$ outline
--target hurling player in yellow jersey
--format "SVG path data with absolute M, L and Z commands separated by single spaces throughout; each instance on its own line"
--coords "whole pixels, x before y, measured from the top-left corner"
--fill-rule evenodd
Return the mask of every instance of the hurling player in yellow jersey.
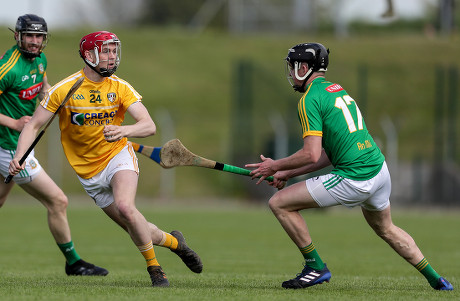
M 27 14 L 18 17 L 14 33 L 16 44 L 0 58 L 0 181 L 0 208 L 4 204 L 14 185 L 18 184 L 22 189 L 42 203 L 47 209 L 48 226 L 59 248 L 66 258 L 65 271 L 67 275 L 104 276 L 108 274 L 107 270 L 94 265 L 81 259 L 74 246 L 66 214 L 68 200 L 65 194 L 48 175 L 34 156 L 33 150 L 27 158 L 25 168 L 9 184 L 3 184 L 4 180 L 8 175 L 9 164 L 14 155 L 20 133 L 33 114 L 38 100 L 42 100 L 50 86 L 46 77 L 47 59 L 43 52 L 48 40 L 48 30 L 46 20 L 34 14 Z M 32 253 L 33 248 L 25 244 Z
M 135 153 L 126 137 L 147 137 L 155 134 L 156 127 L 147 110 L 141 101 L 141 97 L 130 84 L 114 75 L 120 63 L 121 43 L 115 34 L 105 31 L 99 31 L 86 35 L 81 39 L 79 48 L 80 54 L 86 65 L 83 69 L 64 79 L 49 90 L 49 95 L 43 99 L 30 121 L 24 128 L 19 138 L 16 154 L 10 164 L 10 174 L 16 174 L 23 168 L 17 163 L 34 139 L 40 127 L 46 123 L 59 106 L 72 85 L 80 78 L 85 78 L 82 85 L 59 113 L 59 125 L 61 132 L 61 140 L 67 159 L 77 174 L 80 181 L 86 191 L 106 214 L 129 234 L 132 240 L 146 260 L 147 268 L 153 286 L 169 286 L 169 282 L 156 258 L 153 245 L 165 246 L 178 255 L 191 271 L 199 274 L 202 270 L 201 258 L 188 247 L 181 232 L 177 231 L 166 233 L 153 224 L 148 222 L 135 206 L 135 201 L 139 170 Z M 129 125 L 122 125 L 126 111 L 132 116 L 136 123 Z

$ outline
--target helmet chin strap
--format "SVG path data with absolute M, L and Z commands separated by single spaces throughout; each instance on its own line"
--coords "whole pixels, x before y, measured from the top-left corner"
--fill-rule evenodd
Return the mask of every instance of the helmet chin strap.
M 101 70 L 97 70 L 97 68 L 92 66 L 93 65 L 87 64 L 90 68 L 103 77 L 110 77 L 116 71 L 117 67 L 116 67 L 112 69 L 102 68 L 98 68 Z

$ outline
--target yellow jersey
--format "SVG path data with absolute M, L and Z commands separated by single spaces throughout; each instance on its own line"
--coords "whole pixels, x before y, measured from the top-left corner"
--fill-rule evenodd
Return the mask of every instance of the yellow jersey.
M 63 101 L 71 86 L 81 77 L 86 77 L 80 88 L 74 93 L 66 104 L 59 112 L 59 126 L 61 133 L 61 142 L 68 161 L 77 174 L 84 179 L 88 179 L 94 176 L 104 169 L 112 158 L 119 153 L 127 143 L 127 137 L 115 142 L 107 142 L 104 138 L 103 131 L 104 125 L 122 125 L 126 111 L 131 104 L 141 101 L 142 97 L 130 84 L 114 75 L 106 78 L 100 83 L 89 80 L 84 74 L 82 69 L 56 84 L 50 89 L 48 95 L 39 103 L 43 108 L 54 113 Z

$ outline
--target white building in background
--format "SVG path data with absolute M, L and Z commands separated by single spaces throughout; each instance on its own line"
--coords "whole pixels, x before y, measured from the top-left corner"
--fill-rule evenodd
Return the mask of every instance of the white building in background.
M 5 25 L 13 29 L 18 16 L 30 13 L 36 14 L 42 17 L 46 20 L 51 31 L 57 29 L 71 29 L 77 27 L 97 27 L 106 26 L 115 23 L 129 24 L 138 18 L 142 10 L 142 4 L 146 0 L 18 0 L 14 1 L 8 0 L 0 0 L 0 25 Z
M 142 12 L 144 2 L 153 0 L 18 0 L 14 1 L 8 0 L 0 0 L 0 25 L 14 26 L 18 16 L 28 13 L 33 13 L 45 18 L 51 30 L 60 29 L 69 29 L 82 26 L 91 27 L 109 26 L 114 22 L 126 25 L 135 21 Z M 200 26 L 206 26 L 215 13 L 219 6 L 229 5 L 231 14 L 235 14 L 235 8 L 237 14 L 229 17 L 231 26 L 232 22 L 249 22 L 248 18 L 252 16 L 267 18 L 272 17 L 276 19 L 281 14 L 287 14 L 291 18 L 297 18 L 300 22 L 304 16 L 296 14 L 296 10 L 288 9 L 286 4 L 297 7 L 307 15 L 311 15 L 306 7 L 315 7 L 327 12 L 329 18 L 346 25 L 350 20 L 360 19 L 375 23 L 389 22 L 381 17 L 387 6 L 387 0 L 297 0 L 271 1 L 273 6 L 267 5 L 270 0 L 206 0 L 200 12 L 192 20 Z M 407 19 L 423 17 L 430 7 L 437 7 L 439 0 L 392 0 L 395 14 L 395 18 L 403 18 Z M 252 15 L 246 15 L 244 9 L 239 9 L 245 7 L 259 9 L 259 14 L 251 11 Z M 196 18 L 202 17 L 201 21 Z M 206 6 L 211 9 L 206 10 Z

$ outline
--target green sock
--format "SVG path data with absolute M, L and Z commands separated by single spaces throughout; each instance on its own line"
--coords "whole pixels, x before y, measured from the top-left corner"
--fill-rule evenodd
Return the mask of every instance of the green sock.
M 423 258 L 419 263 L 415 265 L 415 268 L 422 274 L 423 274 L 429 283 L 432 288 L 436 287 L 438 283 L 438 278 L 439 280 L 440 276 L 431 266 L 426 259 L 427 258 Z
M 307 246 L 299 249 L 305 259 L 305 264 L 310 267 L 316 270 L 321 270 L 324 268 L 324 264 L 317 252 L 313 243 L 312 243 Z
M 77 261 L 80 260 L 80 257 L 76 251 L 74 247 L 74 245 L 72 241 L 69 242 L 64 244 L 58 244 L 59 247 L 61 251 L 64 255 L 68 264 L 71 265 Z

